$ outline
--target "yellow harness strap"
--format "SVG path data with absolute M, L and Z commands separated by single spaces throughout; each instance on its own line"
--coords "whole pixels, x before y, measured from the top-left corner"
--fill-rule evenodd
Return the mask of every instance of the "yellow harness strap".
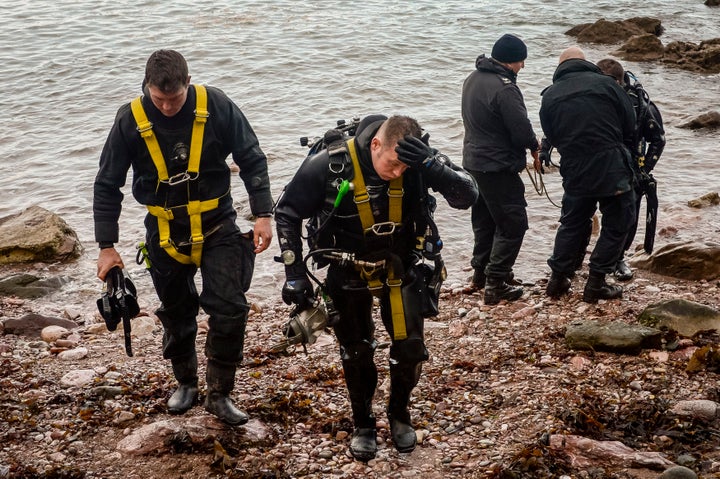
M 158 174 L 158 187 L 160 182 L 168 180 L 168 174 L 164 159 L 157 139 L 152 129 L 154 125 L 149 121 L 142 105 L 142 97 L 139 97 L 131 102 L 131 109 L 137 125 L 137 129 L 141 136 L 144 140 L 148 149 L 150 155 L 156 167 Z
M 388 190 L 389 202 L 388 222 L 376 224 L 371 209 L 369 197 L 360 166 L 354 139 L 350 139 L 347 143 L 348 153 L 352 161 L 355 174 L 353 179 L 354 187 L 354 200 L 357 206 L 364 234 L 373 233 L 378 234 L 383 226 L 390 227 L 390 234 L 394 231 L 395 227 L 401 225 L 402 216 L 403 182 L 403 176 L 391 180 Z M 393 340 L 407 339 L 407 335 L 401 290 L 402 279 L 397 276 L 394 266 L 389 261 L 386 283 L 389 288 L 389 293 L 393 331 Z M 362 269 L 361 274 L 368 283 L 369 290 L 375 296 L 382 296 L 383 285 L 377 274 L 370 274 Z
M 220 197 L 204 201 L 188 200 L 188 204 L 169 208 L 153 205 L 147 205 L 148 212 L 158 218 L 159 244 L 174 259 L 183 264 L 194 264 L 199 267 L 201 262 L 202 248 L 204 237 L 202 230 L 202 213 L 218 208 Z M 158 188 L 161 183 L 167 183 L 171 185 L 197 179 L 200 165 L 205 125 L 209 116 L 207 105 L 207 93 L 205 87 L 201 85 L 195 85 L 196 101 L 195 118 L 193 123 L 187 172 L 169 178 L 165 160 L 156 137 L 152 129 L 153 125 L 148 119 L 143 107 L 141 97 L 136 98 L 131 104 L 131 109 L 136 122 L 138 131 L 145 142 L 153 162 L 158 172 Z M 187 255 L 180 253 L 170 236 L 170 221 L 176 218 L 173 210 L 178 208 L 184 209 L 190 219 L 190 234 L 191 254 Z

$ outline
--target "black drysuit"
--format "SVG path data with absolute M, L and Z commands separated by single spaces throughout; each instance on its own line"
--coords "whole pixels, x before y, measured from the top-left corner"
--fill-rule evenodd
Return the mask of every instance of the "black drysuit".
M 392 387 L 389 410 L 399 418 L 405 414 L 411 391 L 419 379 L 421 362 L 428 359 L 428 352 L 424 344 L 423 317 L 427 315 L 422 306 L 427 293 L 424 282 L 427 268 L 419 263 L 422 255 L 416 248 L 417 239 L 426 235 L 434 205 L 434 198 L 426 192 L 429 187 L 443 195 L 452 207 L 465 209 L 470 207 L 477 195 L 476 183 L 465 171 L 448 161 L 438 175 L 426 179 L 417 169 L 408 169 L 403 173 L 402 225 L 396 228 L 394 234 L 378 236 L 371 233 L 365 235 L 352 192 L 347 194 L 319 236 L 310 238 L 317 248 L 338 248 L 355 254 L 357 258 L 372 261 L 391 258 L 402 265 L 402 301 L 407 338 L 395 340 L 388 288 L 384 287 L 380 300 L 382 321 L 392 340 L 390 372 Z M 366 282 L 354 267 L 330 263 L 325 281 L 325 288 L 339 314 L 339 320 L 332 326 L 338 340 L 356 428 L 374 427 L 371 402 L 377 383 L 377 371 L 372 357 L 376 346 L 372 313 L 373 297 Z M 278 240 L 282 251 L 293 250 L 296 264 L 285 266 L 288 281 L 306 276 L 305 267 L 301 260 L 303 247 L 301 236 L 302 221 L 318 215 L 323 220 L 336 198 L 338 181 L 342 179 L 352 180 L 354 176 L 352 163 L 346 162 L 340 167 L 335 154 L 331 157 L 326 149 L 304 161 L 278 201 L 275 213 Z M 388 182 L 379 178 L 372 166 L 370 142 L 384 120 L 378 120 L 368 126 L 354 138 L 362 173 L 368 191 L 375 224 L 388 221 Z
M 218 207 L 202 214 L 202 232 L 206 235 L 202 248 L 202 294 L 198 295 L 193 278 L 198 268 L 193 264 L 181 264 L 159 246 L 158 218 L 148 213 L 145 219 L 147 245 L 151 267 L 150 271 L 161 306 L 156 312 L 164 327 L 163 355 L 174 361 L 195 356 L 196 316 L 201 305 L 208 315 L 210 326 L 206 342 L 206 354 L 209 360 L 234 372 L 236 364 L 241 361 L 248 306 L 244 293 L 249 287 L 255 260 L 252 239 L 242 235 L 235 222 L 237 216 L 230 192 L 231 172 L 226 159 L 230 154 L 238 167 L 247 192 L 251 211 L 256 215 L 271 214 L 273 201 L 271 194 L 266 159 L 253 130 L 240 109 L 219 89 L 206 87 L 209 114 L 204 132 L 199 173 L 196 178 L 171 184 L 159 181 L 159 175 L 128 103 L 120 108 L 101 154 L 99 170 L 95 179 L 93 204 L 96 242 L 110 244 L 118 242 L 118 222 L 128 169 L 132 168 L 132 194 L 140 204 L 170 208 L 175 207 L 176 217 L 170 223 L 170 237 L 181 253 L 189 254 L 190 246 L 179 246 L 190 239 L 190 227 L 187 212 L 182 206 L 193 200 L 204 201 L 219 197 Z M 191 84 L 184 107 L 173 117 L 165 117 L 145 94 L 142 104 L 160 145 L 170 178 L 181 178 L 188 167 L 187 159 L 180 159 L 178 145 L 189 147 L 196 106 L 196 88 Z

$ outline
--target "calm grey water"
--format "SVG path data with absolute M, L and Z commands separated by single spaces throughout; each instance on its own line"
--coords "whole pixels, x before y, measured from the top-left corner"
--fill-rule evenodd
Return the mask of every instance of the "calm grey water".
M 298 137 L 321 134 L 338 119 L 378 112 L 414 115 L 431 134 L 431 143 L 460 163 L 463 131 L 460 116 L 460 87 L 479 53 L 489 53 L 494 40 L 507 31 L 521 36 L 529 46 L 529 56 L 518 80 L 537 134 L 541 134 L 538 116 L 541 90 L 549 84 L 560 51 L 575 42 L 562 33 L 579 23 L 647 16 L 660 18 L 667 29 L 661 40 L 699 41 L 716 37 L 718 12 L 702 5 L 702 0 L 666 0 L 651 2 L 520 0 L 443 0 L 337 2 L 275 0 L 257 1 L 218 0 L 204 7 L 190 1 L 69 0 L 61 2 L 24 0 L 0 8 L 0 78 L 2 82 L 0 144 L 2 162 L 0 218 L 36 204 L 60 214 L 76 230 L 86 248 L 69 289 L 88 297 L 96 294 L 100 283 L 95 277 L 92 214 L 92 185 L 101 149 L 118 107 L 139 94 L 146 57 L 157 48 L 175 48 L 187 57 L 193 81 L 220 87 L 240 105 L 254 127 L 269 160 L 274 194 L 278 195 L 305 155 Z M 719 188 L 717 133 L 695 133 L 677 128 L 677 124 L 719 106 L 719 76 L 695 74 L 647 63 L 624 63 L 637 74 L 663 113 L 669 142 L 656 172 L 661 196 L 660 226 L 678 226 L 682 237 L 703 236 L 720 231 L 719 219 L 707 211 L 688 211 L 684 202 Z M 535 192 L 526 173 L 531 227 L 516 267 L 521 277 L 532 280 L 548 275 L 545 261 L 550 252 L 559 211 Z M 450 283 L 466 278 L 472 242 L 468 212 L 452 210 L 441 201 L 437 216 L 445 242 Z M 147 288 L 147 276 L 133 263 L 135 243 L 142 239 L 143 210 L 127 195 L 122 216 L 120 250 L 137 281 Z M 252 295 L 276 296 L 283 277 L 281 267 L 272 261 L 277 244 L 258 258 Z M 551 197 L 559 203 L 561 190 L 558 173 L 544 176 Z M 591 62 L 608 55 L 614 47 L 583 45 Z M 237 179 L 234 198 L 242 204 L 245 192 Z

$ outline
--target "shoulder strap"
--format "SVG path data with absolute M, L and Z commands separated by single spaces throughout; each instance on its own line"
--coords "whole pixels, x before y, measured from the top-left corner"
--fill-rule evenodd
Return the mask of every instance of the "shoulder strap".
M 137 130 L 145 142 L 152 160 L 158 172 L 158 182 L 164 182 L 168 180 L 168 174 L 164 158 L 156 136 L 153 131 L 153 125 L 148 119 L 142 104 L 142 96 L 135 99 L 131 102 L 131 109 L 137 125 Z
M 205 125 L 209 116 L 207 105 L 207 95 L 206 88 L 202 85 L 195 85 L 196 97 L 196 106 L 191 139 L 188 167 L 188 173 L 198 173 L 200 164 Z

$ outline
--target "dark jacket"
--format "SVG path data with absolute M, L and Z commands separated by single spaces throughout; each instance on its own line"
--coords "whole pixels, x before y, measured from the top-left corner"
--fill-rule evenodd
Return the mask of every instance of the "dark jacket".
M 463 167 L 469 170 L 485 172 L 499 172 L 503 171 L 516 172 L 522 171 L 526 165 L 526 149 L 538 150 L 538 141 L 528 117 L 523 97 L 516 83 L 517 75 L 511 70 L 481 54 L 476 61 L 476 69 L 465 80 L 462 91 L 462 117 L 465 131 L 463 147 Z
M 336 212 L 322 231 L 324 239 L 319 246 L 334 247 L 351 251 L 360 256 L 386 248 L 406 261 L 414 251 L 417 237 L 424 236 L 428 224 L 427 215 L 434 211 L 435 199 L 427 193 L 428 186 L 442 194 L 453 208 L 466 209 L 474 203 L 478 195 L 476 183 L 468 173 L 448 161 L 443 167 L 441 173 L 430 180 L 429 184 L 419 170 L 410 168 L 403 175 L 403 203 L 402 226 L 395 235 L 378 237 L 364 234 L 352 190 L 341 201 Z M 326 149 L 305 159 L 279 199 L 275 211 L 275 221 L 281 251 L 292 250 L 297 258 L 302 258 L 301 232 L 303 220 L 315 217 L 325 220 L 337 194 L 337 189 L 331 182 L 337 178 L 353 180 L 353 166 L 349 162 L 340 173 L 332 173 L 329 167 L 331 159 Z M 381 124 L 381 120 L 371 124 L 354 139 L 357 148 L 361 170 L 371 198 L 371 204 L 376 223 L 388 221 L 388 182 L 378 177 L 372 166 L 370 143 Z
M 572 59 L 564 62 L 557 67 L 553 77 L 553 84 L 544 91 L 540 112 L 540 119 L 545 136 L 561 155 L 560 172 L 563 178 L 563 188 L 570 195 L 603 197 L 622 193 L 631 190 L 633 174 L 630 168 L 630 148 L 632 148 L 635 129 L 635 113 L 628 95 L 611 77 L 605 75 L 592 63 L 578 59 Z
M 239 108 L 219 89 L 207 87 L 209 117 L 205 129 L 198 180 L 171 186 L 158 183 L 158 174 L 145 142 L 140 136 L 129 103 L 120 108 L 100 156 L 100 166 L 95 180 L 93 204 L 96 242 L 118 242 L 118 224 L 123 196 L 121 189 L 125 184 L 128 170 L 132 167 L 132 193 L 136 200 L 142 205 L 174 206 L 187 203 L 189 187 L 193 191 L 191 199 L 205 200 L 222 197 L 219 208 L 203 214 L 204 229 L 236 214 L 229 191 L 231 174 L 226 159 L 230 154 L 238 166 L 247 191 L 251 210 L 255 214 L 271 213 L 273 201 L 271 196 L 266 157 L 260 148 L 256 135 Z M 148 96 L 143 96 L 143 106 L 159 142 L 170 176 L 185 171 L 188 164 L 171 160 L 178 142 L 189 146 L 196 102 L 195 87 L 190 86 L 187 100 L 180 112 L 171 118 L 165 117 L 152 103 Z M 187 219 L 173 220 L 174 227 Z

